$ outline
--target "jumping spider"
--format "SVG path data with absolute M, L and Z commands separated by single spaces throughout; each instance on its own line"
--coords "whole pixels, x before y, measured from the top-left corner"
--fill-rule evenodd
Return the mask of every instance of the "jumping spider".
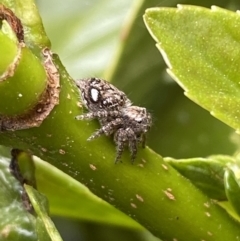
M 115 164 L 119 161 L 123 152 L 125 144 L 128 144 L 131 155 L 131 161 L 133 162 L 136 157 L 137 151 L 137 146 L 140 142 L 144 148 L 145 146 L 146 134 L 150 128 L 152 123 L 151 115 L 147 112 L 146 108 L 135 106 L 133 106 L 131 102 L 124 93 L 106 81 L 98 78 L 91 78 L 87 79 L 76 80 L 76 84 L 80 91 L 83 103 L 89 112 L 75 117 L 79 120 L 88 119 L 92 119 L 96 118 L 100 122 L 101 128 L 92 134 L 87 140 L 92 140 L 104 134 L 107 136 L 114 134 L 114 138 L 117 148 L 117 154 L 115 160 Z

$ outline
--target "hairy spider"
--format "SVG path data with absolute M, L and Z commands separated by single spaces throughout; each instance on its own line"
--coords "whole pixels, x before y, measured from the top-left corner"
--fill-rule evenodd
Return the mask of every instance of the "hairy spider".
M 90 78 L 86 79 L 76 80 L 76 84 L 80 91 L 83 103 L 89 112 L 75 117 L 79 120 L 88 119 L 93 119 L 95 118 L 99 120 L 101 128 L 92 134 L 87 140 L 92 140 L 104 134 L 108 136 L 113 134 L 117 149 L 117 154 L 115 160 L 115 164 L 119 161 L 123 152 L 125 144 L 128 144 L 131 155 L 131 161 L 133 162 L 136 157 L 138 144 L 141 143 L 144 148 L 145 146 L 146 134 L 150 128 L 152 123 L 151 115 L 147 112 L 146 108 L 135 106 L 133 106 L 131 102 L 124 93 L 106 81 L 98 78 Z

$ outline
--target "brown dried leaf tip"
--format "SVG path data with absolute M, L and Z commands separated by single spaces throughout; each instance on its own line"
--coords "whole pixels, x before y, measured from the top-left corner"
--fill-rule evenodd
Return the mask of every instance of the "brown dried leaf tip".
M 52 52 L 47 48 L 43 48 L 42 52 L 44 59 L 44 67 L 47 74 L 47 86 L 45 90 L 40 97 L 37 104 L 31 109 L 27 111 L 27 112 L 20 116 L 9 117 L 0 115 L 0 131 L 11 131 L 31 128 L 40 126 L 42 122 L 46 119 L 53 109 L 59 102 L 60 84 L 60 77 L 57 68 L 54 63 L 52 59 Z
M 0 19 L 1 21 L 6 20 L 11 27 L 12 29 L 15 33 L 19 42 L 24 42 L 24 32 L 22 24 L 20 19 L 8 8 L 1 4 L 0 5 Z
M 22 189 L 21 196 L 22 202 L 26 210 L 30 212 L 31 213 L 33 213 L 33 207 L 26 191 L 25 192 L 24 184 L 30 182 L 30 184 L 34 184 L 27 180 L 23 177 L 23 176 L 20 170 L 18 159 L 21 154 L 24 151 L 17 149 L 12 149 L 11 154 L 12 158 L 10 163 L 9 168 L 12 174 L 19 182 L 22 186 L 23 190 Z M 32 185 L 34 186 L 36 185 Z

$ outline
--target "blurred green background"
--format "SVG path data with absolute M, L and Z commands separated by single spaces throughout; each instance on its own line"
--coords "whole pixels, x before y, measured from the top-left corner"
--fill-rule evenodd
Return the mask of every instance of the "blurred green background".
M 210 7 L 215 5 L 235 11 L 240 8 L 240 0 L 212 0 L 178 1 L 174 0 L 164 1 L 149 0 L 143 1 L 138 0 L 132 1 L 124 0 L 120 1 L 102 0 L 97 1 L 91 0 L 70 0 L 66 1 L 48 0 L 38 0 L 37 4 L 47 33 L 52 43 L 52 48 L 60 57 L 67 70 L 74 79 L 93 76 L 105 78 L 113 83 L 127 94 L 134 104 L 147 107 L 153 116 L 154 124 L 148 138 L 148 145 L 162 156 L 170 156 L 176 158 L 204 157 L 215 154 L 233 154 L 238 148 L 240 142 L 237 134 L 230 128 L 213 117 L 206 111 L 185 97 L 183 91 L 166 73 L 166 66 L 152 39 L 144 25 L 142 17 L 146 8 L 153 7 L 169 6 L 176 7 L 178 3 Z M 141 234 L 135 234 L 130 231 L 91 223 L 79 223 L 71 221 L 67 222 L 62 218 L 57 218 L 55 222 L 65 240 L 123 240 L 148 240 Z

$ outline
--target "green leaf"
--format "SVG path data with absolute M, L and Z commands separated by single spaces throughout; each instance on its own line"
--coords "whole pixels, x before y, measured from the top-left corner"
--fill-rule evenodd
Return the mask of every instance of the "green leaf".
M 240 25 L 240 14 L 213 6 L 210 10 L 202 7 L 178 5 L 178 8 L 154 8 L 146 10 L 144 20 L 149 31 L 157 43 L 157 46 L 161 52 L 169 68 L 168 72 L 179 84 L 184 89 L 187 96 L 194 101 L 211 112 L 213 115 L 237 130 L 240 128 L 240 113 L 239 109 L 240 101 L 240 76 L 239 72 L 240 66 L 240 35 L 239 31 Z
M 0 157 L 0 215 L 0 240 L 9 241 L 17 240 L 34 241 L 40 241 L 37 236 L 36 229 L 35 231 L 36 218 L 31 214 L 27 211 L 23 204 L 22 198 L 23 188 L 20 184 L 10 172 L 9 167 L 10 160 L 7 158 Z
M 197 187 L 201 190 L 212 199 L 220 200 L 222 201 L 227 199 L 225 192 L 224 183 L 224 174 L 227 167 L 235 163 L 235 159 L 229 156 L 224 156 L 219 155 L 215 156 L 211 156 L 207 158 L 200 158 L 178 159 L 178 160 L 171 158 L 165 158 L 163 159 L 176 169 L 184 176 L 190 180 Z
M 104 77 L 125 92 L 133 102 L 134 104 L 146 107 L 152 114 L 154 121 L 153 125 L 148 136 L 148 145 L 163 156 L 171 156 L 177 158 L 181 158 L 201 156 L 208 156 L 214 153 L 218 153 L 230 155 L 237 149 L 232 141 L 233 136 L 231 128 L 212 116 L 205 110 L 184 96 L 182 90 L 170 77 L 166 72 L 166 66 L 147 31 L 143 21 L 142 16 L 147 8 L 154 6 L 171 6 L 175 7 L 178 3 L 187 3 L 195 5 L 211 6 L 211 4 L 218 4 L 224 7 L 240 7 L 236 0 L 234 0 L 236 6 L 232 5 L 234 1 L 204 0 L 172 0 L 159 2 L 158 0 L 147 0 L 143 1 L 137 1 L 130 11 L 121 32 L 122 38 L 119 38 L 119 45 L 105 71 Z M 96 58 L 101 58 L 100 54 L 96 53 Z M 92 67 L 94 72 L 95 63 Z
M 240 182 L 238 177 L 238 180 L 235 173 L 232 169 L 228 168 L 225 172 L 224 177 L 224 183 L 226 194 L 228 198 L 229 201 L 237 214 L 240 216 L 240 205 L 239 207 L 240 200 Z M 239 168 L 237 168 L 238 171 L 237 171 L 239 175 Z M 235 166 L 235 170 L 236 172 L 236 168 Z
M 32 187 L 28 185 L 24 185 L 32 205 L 33 205 L 34 210 L 36 213 L 38 218 L 37 223 L 37 229 L 40 234 L 39 236 L 41 237 L 41 235 L 45 236 L 45 240 L 58 241 L 62 241 L 62 239 L 56 229 L 54 224 L 48 215 L 48 203 L 46 197 L 40 193 Z

